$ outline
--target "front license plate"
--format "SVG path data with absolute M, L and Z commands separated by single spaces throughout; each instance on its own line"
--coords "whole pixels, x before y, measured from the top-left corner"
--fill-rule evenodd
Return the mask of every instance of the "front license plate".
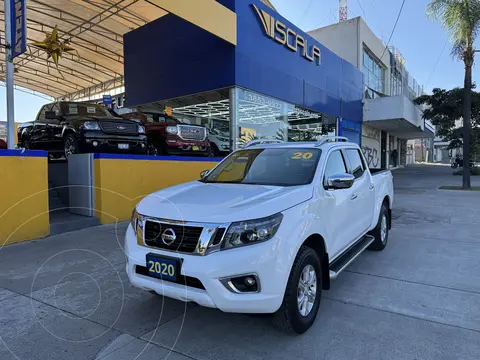
M 199 147 L 197 146 L 192 146 L 192 150 L 194 151 L 198 151 L 199 149 Z
M 147 254 L 146 257 L 147 269 L 150 276 L 163 279 L 165 280 L 176 281 L 177 277 L 178 266 L 178 262 L 176 259 L 172 259 L 166 258 L 152 254 Z
M 129 149 L 129 144 L 118 144 L 118 148 L 121 149 L 125 149 L 123 150 L 128 149 Z

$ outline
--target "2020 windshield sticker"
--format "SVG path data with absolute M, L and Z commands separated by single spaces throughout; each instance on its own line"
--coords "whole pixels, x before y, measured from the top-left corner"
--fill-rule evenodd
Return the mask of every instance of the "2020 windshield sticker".
M 291 158 L 292 159 L 302 159 L 307 160 L 312 158 L 313 156 L 312 152 L 295 152 Z

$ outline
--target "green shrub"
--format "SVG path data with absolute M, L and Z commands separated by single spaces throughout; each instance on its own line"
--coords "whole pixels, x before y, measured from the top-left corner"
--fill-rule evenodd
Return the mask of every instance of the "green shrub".
M 470 169 L 470 174 L 473 176 L 480 176 L 480 167 L 474 167 Z M 453 173 L 453 175 L 463 175 L 463 168 L 462 170 L 458 170 Z

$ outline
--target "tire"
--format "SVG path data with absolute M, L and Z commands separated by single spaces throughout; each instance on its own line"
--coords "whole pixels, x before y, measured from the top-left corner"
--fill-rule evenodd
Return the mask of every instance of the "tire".
M 29 140 L 25 139 L 23 140 L 22 141 L 22 145 L 21 145 L 25 150 L 29 150 L 31 148 Z
M 452 163 L 451 166 L 454 170 L 455 169 L 458 167 L 458 164 L 456 163 Z
M 154 143 L 148 143 L 147 146 L 147 154 L 151 156 L 158 156 L 162 155 L 162 152 L 159 146 L 158 146 Z
M 64 139 L 64 151 L 65 157 L 68 161 L 68 156 L 79 153 L 79 150 L 78 141 L 75 135 L 73 134 L 67 134 Z
M 211 151 L 212 155 L 210 156 L 214 157 L 218 157 L 220 154 L 220 152 L 216 144 L 214 143 L 210 143 Z
M 373 230 L 368 234 L 373 235 L 375 239 L 368 249 L 375 251 L 379 251 L 383 250 L 386 246 L 388 241 L 389 231 L 389 227 L 390 221 L 388 207 L 384 204 L 382 204 L 377 224 L 374 230 Z
M 278 328 L 284 331 L 301 334 L 308 330 L 312 325 L 316 318 L 320 304 L 322 288 L 322 270 L 321 261 L 315 251 L 311 248 L 306 246 L 302 246 L 299 251 L 292 266 L 282 304 L 277 312 L 273 315 L 273 324 Z M 315 286 L 315 293 L 310 309 L 307 308 L 308 313 L 302 315 L 300 311 L 299 298 L 301 293 L 300 280 L 305 269 L 313 269 L 316 277 Z M 310 286 L 310 290 L 313 288 Z

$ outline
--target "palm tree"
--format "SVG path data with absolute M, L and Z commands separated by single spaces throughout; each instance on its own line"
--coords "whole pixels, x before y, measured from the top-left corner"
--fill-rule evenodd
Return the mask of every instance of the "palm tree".
M 463 111 L 463 162 L 464 166 L 462 187 L 465 189 L 471 189 L 470 174 L 470 146 L 471 110 L 472 68 L 474 61 L 475 50 L 474 45 L 476 39 L 480 28 L 480 0 L 431 0 L 426 9 L 427 15 L 440 20 L 443 26 L 450 34 L 453 44 L 452 55 L 462 60 L 465 65 Z

